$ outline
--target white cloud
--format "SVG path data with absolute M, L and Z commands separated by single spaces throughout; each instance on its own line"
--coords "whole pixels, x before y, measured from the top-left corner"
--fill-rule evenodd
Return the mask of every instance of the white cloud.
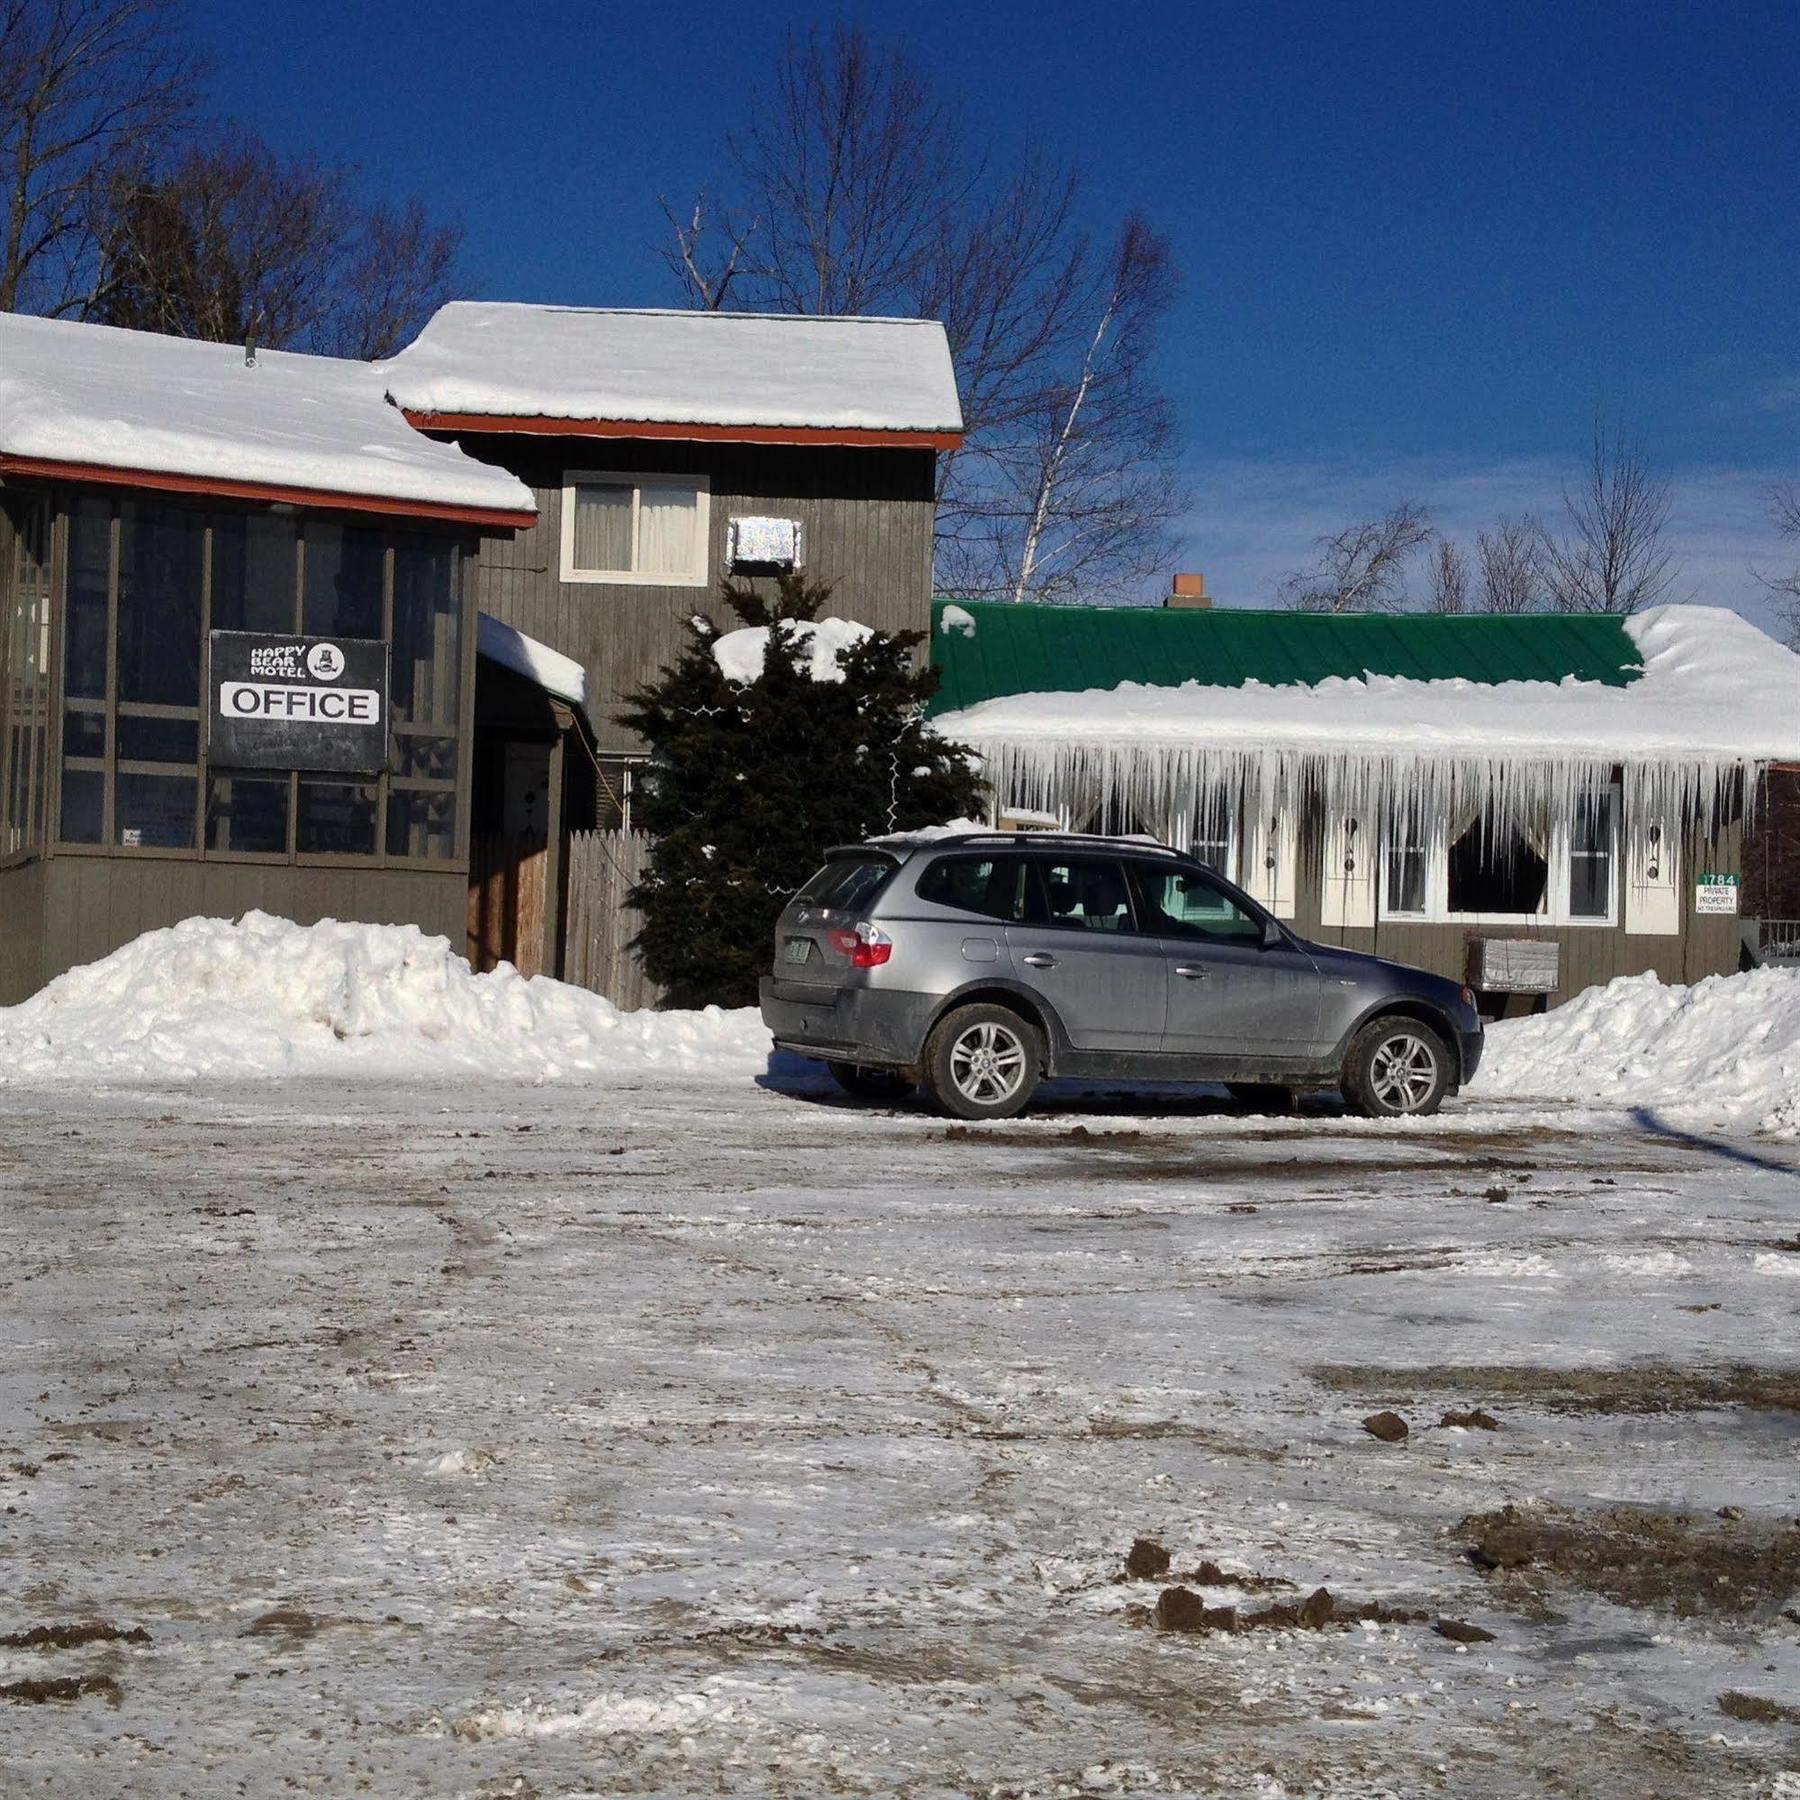
M 1377 466 L 1217 461 L 1190 470 L 1195 502 L 1182 528 L 1181 568 L 1204 571 L 1208 589 L 1224 604 L 1269 605 L 1280 576 L 1307 563 L 1318 537 L 1406 498 L 1428 506 L 1440 530 L 1472 547 L 1476 530 L 1502 517 L 1533 513 L 1553 523 L 1561 518 L 1565 467 L 1546 459 L 1518 459 L 1484 467 L 1416 462 Z M 1675 597 L 1732 607 L 1766 629 L 1776 629 L 1776 611 L 1752 570 L 1793 566 L 1800 553 L 1780 540 L 1768 516 L 1767 497 L 1778 471 L 1748 468 L 1690 471 L 1673 477 L 1669 536 L 1676 567 Z

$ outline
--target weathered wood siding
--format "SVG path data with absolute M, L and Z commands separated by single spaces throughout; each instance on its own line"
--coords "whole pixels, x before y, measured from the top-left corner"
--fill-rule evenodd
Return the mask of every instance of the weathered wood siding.
M 650 978 L 632 941 L 642 925 L 641 915 L 626 902 L 631 889 L 641 880 L 647 863 L 649 840 L 644 834 L 624 831 L 573 833 L 569 840 L 569 918 L 564 979 L 603 995 L 627 1011 L 659 1005 L 663 992 Z
M 42 874 L 41 919 L 31 935 L 42 951 L 39 981 L 110 953 L 144 931 L 174 924 L 190 916 L 235 917 L 252 908 L 308 924 L 326 918 L 381 923 L 416 923 L 424 930 L 446 936 L 459 955 L 463 948 L 469 877 L 462 867 L 429 870 L 248 864 L 143 857 L 125 858 L 61 854 L 24 872 Z M 11 919 L 11 889 L 0 885 L 0 905 Z
M 0 1005 L 12 1005 L 30 996 L 46 978 L 43 961 L 44 878 L 47 865 L 40 860 L 0 869 Z
M 1698 915 L 1694 909 L 1695 873 L 1701 870 L 1734 871 L 1740 867 L 1742 826 L 1729 823 L 1711 841 L 1689 834 L 1681 867 L 1682 916 L 1679 934 L 1651 936 L 1627 933 L 1622 926 L 1536 926 L 1507 921 L 1485 928 L 1473 925 L 1378 919 L 1373 929 L 1345 929 L 1322 923 L 1324 828 L 1317 812 L 1301 821 L 1294 929 L 1315 941 L 1376 954 L 1461 980 L 1467 967 L 1469 939 L 1482 936 L 1550 940 L 1560 944 L 1560 986 L 1548 1001 L 1556 1005 L 1585 989 L 1623 975 L 1652 971 L 1665 982 L 1689 983 L 1711 974 L 1734 972 L 1739 966 L 1738 919 L 1731 916 Z M 1512 996 L 1509 1011 L 1530 1010 L 1537 996 Z
M 824 449 L 568 438 L 465 436 L 457 440 L 472 454 L 513 470 L 535 491 L 540 511 L 536 524 L 518 534 L 483 539 L 479 568 L 480 609 L 585 664 L 590 715 L 603 752 L 629 752 L 643 746 L 616 721 L 625 696 L 658 672 L 683 647 L 685 621 L 697 611 L 716 612 L 729 519 L 736 513 L 798 518 L 803 526 L 806 573 L 834 584 L 833 611 L 886 630 L 928 630 L 932 567 L 934 454 L 928 450 Z M 711 485 L 708 581 L 703 587 L 565 582 L 561 579 L 562 486 L 566 469 L 707 476 Z

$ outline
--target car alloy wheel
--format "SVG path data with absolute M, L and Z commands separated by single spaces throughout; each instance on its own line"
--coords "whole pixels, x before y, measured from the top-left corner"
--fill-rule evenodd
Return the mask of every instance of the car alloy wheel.
M 1426 1104 L 1436 1088 L 1439 1077 L 1437 1054 L 1432 1044 L 1413 1030 L 1398 1029 L 1385 1036 L 1375 1048 L 1369 1064 L 1369 1087 L 1382 1106 L 1393 1113 L 1412 1113 Z
M 1017 1095 L 1027 1071 L 1027 1049 L 1017 1033 L 992 1020 L 969 1025 L 952 1043 L 949 1059 L 950 1076 L 959 1094 L 971 1104 L 985 1108 L 1003 1104 Z

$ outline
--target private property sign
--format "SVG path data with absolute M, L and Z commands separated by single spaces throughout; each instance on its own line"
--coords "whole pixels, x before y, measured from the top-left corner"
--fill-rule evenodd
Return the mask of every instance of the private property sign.
M 1741 879 L 1737 874 L 1702 873 L 1697 876 L 1695 899 L 1696 914 L 1733 915 L 1738 914 Z
M 380 640 L 306 637 L 215 631 L 210 634 L 209 756 L 212 767 L 375 773 L 386 764 L 388 753 L 388 646 Z

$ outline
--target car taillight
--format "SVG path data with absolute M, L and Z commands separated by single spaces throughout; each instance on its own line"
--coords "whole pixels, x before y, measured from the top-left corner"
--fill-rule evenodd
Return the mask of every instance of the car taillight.
M 839 928 L 829 931 L 828 937 L 833 949 L 847 958 L 853 967 L 868 968 L 884 965 L 890 960 L 893 950 L 893 941 L 881 928 L 866 920 L 860 922 L 852 929 Z

